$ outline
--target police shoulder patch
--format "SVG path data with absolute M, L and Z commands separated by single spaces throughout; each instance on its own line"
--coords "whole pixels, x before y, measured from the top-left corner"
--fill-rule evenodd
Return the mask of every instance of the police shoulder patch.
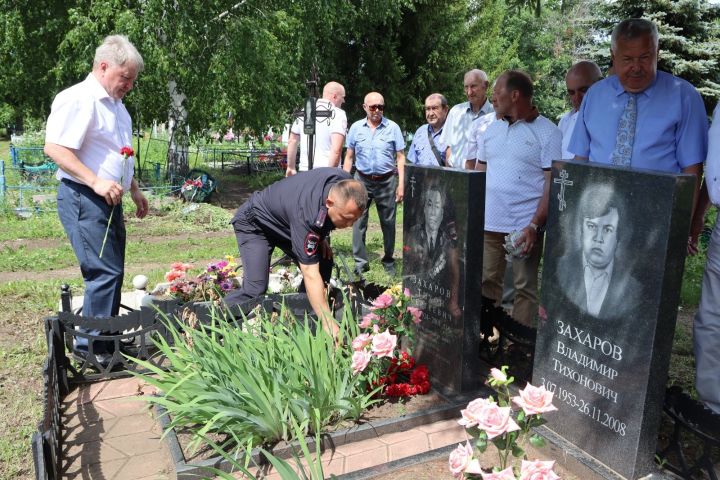
M 311 256 L 316 254 L 320 241 L 319 235 L 313 232 L 308 232 L 305 238 L 304 243 L 304 248 L 305 254 Z

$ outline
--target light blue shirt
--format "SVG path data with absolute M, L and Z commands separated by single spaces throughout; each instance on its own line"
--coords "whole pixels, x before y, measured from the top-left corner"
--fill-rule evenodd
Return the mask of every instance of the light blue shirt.
M 440 155 L 442 166 L 445 164 L 446 144 L 441 141 L 442 128 L 435 133 L 429 124 L 425 124 L 418 129 L 414 135 L 412 143 L 409 148 L 407 155 L 407 160 L 412 163 L 417 165 L 434 166 L 440 166 L 430 144 L 428 136 L 428 132 L 432 134 L 433 142 Z
M 707 159 L 705 167 L 705 179 L 709 195 L 712 202 L 715 206 L 720 206 L 720 102 L 715 107 L 709 134 L 708 150 Z
M 665 72 L 658 71 L 654 82 L 645 90 L 637 95 L 637 120 L 630 167 L 677 173 L 687 167 L 703 162 L 706 156 L 708 124 L 704 104 L 697 90 L 689 82 Z M 612 164 L 611 156 L 615 147 L 618 124 L 627 102 L 628 97 L 617 76 L 613 75 L 594 84 L 584 97 L 568 149 L 572 153 L 581 157 L 587 157 L 593 162 Z
M 377 128 L 373 131 L 368 123 L 367 118 L 354 122 L 347 135 L 346 147 L 354 150 L 355 156 L 355 167 L 361 172 L 368 175 L 381 175 L 394 170 L 396 162 L 396 153 L 405 150 L 405 142 L 401 130 L 395 122 L 383 117 Z

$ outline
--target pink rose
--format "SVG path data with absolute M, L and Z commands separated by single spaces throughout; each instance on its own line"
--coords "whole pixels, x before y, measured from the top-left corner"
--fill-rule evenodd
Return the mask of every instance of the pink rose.
M 409 289 L 407 288 L 405 288 L 403 292 L 403 295 L 408 298 L 410 298 L 411 297 L 411 293 Z
M 392 305 L 394 301 L 392 296 L 384 293 L 379 296 L 373 301 L 373 307 L 377 309 L 381 309 L 386 308 Z
M 358 374 L 363 371 L 367 366 L 372 357 L 371 353 L 365 350 L 360 350 L 354 352 L 352 356 L 352 365 L 353 373 Z
M 407 307 L 407 311 L 412 315 L 414 324 L 418 325 L 421 321 L 421 317 L 423 312 L 419 308 L 413 307 Z
M 513 472 L 512 467 L 510 467 L 498 472 L 493 472 L 488 474 L 484 473 L 481 473 L 483 480 L 515 480 L 515 476 Z
M 397 342 L 397 336 L 392 334 L 387 330 L 372 337 L 372 353 L 376 355 L 378 358 L 387 357 L 392 358 Z
M 532 415 L 544 413 L 557 410 L 557 408 L 552 405 L 553 393 L 546 390 L 544 386 L 539 387 L 535 387 L 528 383 L 524 390 L 519 390 L 519 395 L 512 398 L 513 403 L 521 407 L 526 414 L 527 415 Z
M 352 347 L 354 351 L 359 351 L 364 349 L 371 341 L 371 335 L 367 333 L 364 333 L 357 336 L 352 342 Z
M 486 431 L 489 440 L 508 432 L 516 431 L 520 428 L 511 417 L 511 407 L 500 407 L 494 402 L 481 398 L 471 401 L 467 409 L 461 411 L 462 418 L 458 423 L 467 427 L 477 426 L 480 429 Z
M 364 316 L 359 324 L 359 327 L 364 329 L 367 328 L 371 327 L 374 323 L 380 319 L 381 318 L 377 315 L 373 313 L 369 313 Z
M 473 458 L 473 450 L 468 441 L 465 445 L 459 444 L 457 448 L 450 453 L 449 460 L 449 468 L 454 477 L 458 478 L 462 477 L 464 473 L 473 474 L 480 474 L 482 471 L 478 460 Z
M 491 375 L 494 380 L 501 382 L 506 382 L 507 380 L 507 376 L 500 370 L 496 368 L 492 368 L 490 372 Z
M 541 460 L 529 461 L 523 460 L 521 465 L 520 480 L 559 480 L 560 478 L 552 469 L 554 465 L 555 461 L 539 461 Z

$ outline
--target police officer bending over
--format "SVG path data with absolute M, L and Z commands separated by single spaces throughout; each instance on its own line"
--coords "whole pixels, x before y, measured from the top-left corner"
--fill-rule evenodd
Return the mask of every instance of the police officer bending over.
M 310 304 L 327 332 L 336 335 L 338 328 L 329 309 L 324 286 L 330 279 L 332 267 L 332 251 L 327 241 L 328 234 L 334 229 L 351 227 L 363 213 L 367 204 L 367 193 L 365 187 L 340 168 L 319 168 L 286 178 L 252 195 L 250 199 L 238 209 L 232 220 L 243 265 L 243 278 L 242 287 L 225 296 L 225 304 L 230 307 L 264 294 L 268 288 L 270 259 L 273 249 L 277 246 L 297 262 L 302 273 L 304 285 Z

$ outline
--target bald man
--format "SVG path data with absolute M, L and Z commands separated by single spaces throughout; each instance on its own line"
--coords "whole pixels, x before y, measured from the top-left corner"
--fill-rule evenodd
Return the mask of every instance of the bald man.
M 341 153 L 347 130 L 347 120 L 346 113 L 340 108 L 345 101 L 345 88 L 340 83 L 332 81 L 326 84 L 323 89 L 322 98 L 316 100 L 316 111 L 330 111 L 331 115 L 327 117 L 317 117 L 316 122 L 316 131 L 312 147 L 308 144 L 309 138 L 304 132 L 302 118 L 296 119 L 292 126 L 288 143 L 287 154 L 288 162 L 285 176 L 295 175 L 298 171 L 308 171 L 308 151 L 313 148 L 313 168 L 328 167 L 336 167 L 340 164 Z M 300 167 L 296 169 L 296 160 L 298 145 L 300 145 Z
M 598 65 L 591 61 L 579 61 L 572 66 L 567 72 L 565 81 L 566 81 L 567 94 L 572 106 L 571 110 L 567 112 L 562 116 L 558 125 L 562 134 L 562 158 L 566 160 L 574 159 L 575 155 L 567 150 L 576 122 L 578 114 L 583 98 L 590 87 L 596 82 L 602 78 L 602 74 Z
M 393 276 L 395 272 L 393 255 L 394 251 L 395 235 L 396 202 L 401 202 L 404 195 L 404 187 L 405 141 L 398 125 L 384 116 L 385 104 L 383 96 L 376 92 L 370 92 L 365 97 L 363 107 L 367 118 L 359 120 L 352 125 L 348 133 L 346 145 L 347 149 L 343 168 L 350 173 L 354 162 L 356 168 L 355 179 L 364 184 L 368 194 L 368 207 L 353 228 L 353 250 L 356 271 L 360 275 L 369 269 L 367 253 L 365 244 L 369 207 L 373 200 L 375 201 L 383 235 L 384 255 L 381 260 L 385 270 Z
M 473 69 L 464 74 L 464 90 L 468 101 L 454 106 L 449 113 L 439 142 L 447 145 L 446 154 L 446 167 L 461 169 L 465 168 L 474 169 L 474 162 L 468 162 L 466 167 L 466 159 L 471 159 L 475 157 L 474 152 L 468 152 L 468 143 L 476 128 L 476 122 L 489 113 L 494 112 L 494 108 L 486 96 L 489 83 L 487 75 L 483 70 Z

